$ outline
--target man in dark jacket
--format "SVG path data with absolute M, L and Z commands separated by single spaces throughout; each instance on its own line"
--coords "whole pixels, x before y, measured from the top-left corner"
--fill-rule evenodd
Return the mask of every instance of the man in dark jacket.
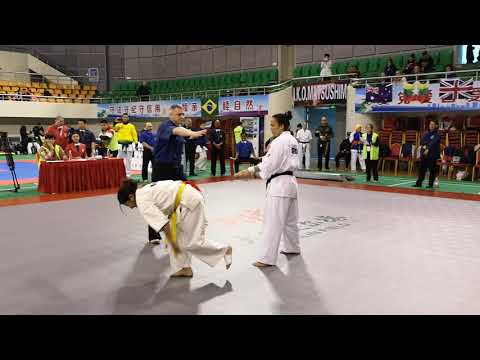
M 440 157 L 440 136 L 438 132 L 438 124 L 436 120 L 431 120 L 429 126 L 429 131 L 424 134 L 422 138 L 420 143 L 421 149 L 421 155 L 419 176 L 415 185 L 412 186 L 417 187 L 421 187 L 424 180 L 427 169 L 429 170 L 429 183 L 428 188 L 433 188 L 434 182 L 436 177 L 437 161 Z
M 155 144 L 155 136 L 152 131 L 153 127 L 152 123 L 147 122 L 144 129 L 140 133 L 139 141 L 143 147 L 142 172 L 142 181 L 148 181 L 148 169 L 151 162 L 152 164 L 152 172 L 153 170 L 153 152 Z
M 186 162 L 189 163 L 189 176 L 196 176 L 195 171 L 195 157 L 197 142 L 198 138 L 194 139 L 189 137 L 187 138 L 186 139 L 185 147 L 186 157 Z M 192 131 L 197 131 L 200 129 L 193 128 L 192 124 L 192 120 L 188 117 L 185 121 L 185 128 L 186 128 Z
M 225 143 L 226 139 L 225 132 L 220 128 L 221 122 L 217 118 L 214 122 L 214 127 L 210 131 L 209 135 L 211 146 L 211 175 L 214 176 L 216 175 L 216 169 L 217 157 L 220 161 L 221 172 L 221 176 L 225 176 L 226 171 L 225 168 Z
M 321 121 L 319 128 L 315 130 L 315 135 L 318 139 L 317 147 L 318 159 L 318 167 L 321 172 L 322 168 L 322 162 L 324 156 L 325 158 L 325 166 L 326 170 L 329 170 L 330 148 L 331 140 L 334 136 L 333 130 L 328 124 L 328 120 L 326 116 L 322 116 Z
M 151 92 L 150 87 L 148 86 L 146 81 L 144 81 L 143 80 L 142 85 L 140 85 L 136 92 L 136 95 L 141 98 L 141 101 L 147 101 L 149 100 L 149 96 Z
M 349 133 L 348 131 L 346 139 L 343 140 L 340 145 L 339 151 L 336 156 L 335 159 L 337 172 L 340 165 L 340 159 L 344 157 L 345 161 L 346 169 L 348 170 L 350 165 L 351 153 L 351 144 L 349 139 L 350 135 L 350 131 Z

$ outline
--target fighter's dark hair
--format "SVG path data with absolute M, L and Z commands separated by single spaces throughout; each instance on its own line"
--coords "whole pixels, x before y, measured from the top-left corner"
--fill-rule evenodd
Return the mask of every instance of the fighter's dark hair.
M 80 121 L 86 124 L 87 124 L 87 120 L 83 119 L 78 119 L 77 122 L 81 122 Z
M 138 185 L 138 183 L 134 180 L 127 178 L 125 178 L 122 182 L 117 194 L 117 200 L 118 200 L 120 204 L 125 204 L 129 199 L 129 195 L 134 195 L 137 189 Z
M 290 120 L 292 119 L 292 115 L 291 111 L 287 111 L 286 113 L 280 113 L 273 115 L 273 118 L 275 118 L 279 125 L 283 125 L 284 129 L 284 131 L 286 131 L 290 129 Z

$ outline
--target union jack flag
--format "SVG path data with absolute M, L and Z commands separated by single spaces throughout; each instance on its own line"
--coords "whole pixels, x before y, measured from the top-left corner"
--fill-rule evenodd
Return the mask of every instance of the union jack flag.
M 473 88 L 473 79 L 465 81 L 458 79 L 445 79 L 441 80 L 440 79 L 439 96 L 443 104 L 444 103 L 454 102 L 458 100 L 470 100 L 473 96 L 472 92 Z

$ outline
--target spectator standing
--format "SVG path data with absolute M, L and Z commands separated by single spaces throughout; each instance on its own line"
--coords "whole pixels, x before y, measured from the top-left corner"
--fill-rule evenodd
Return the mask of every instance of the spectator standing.
M 102 120 L 100 123 L 101 130 L 98 137 L 98 140 L 100 144 L 100 155 L 106 157 L 117 157 L 118 153 L 118 143 L 116 133 L 113 128 L 113 125 L 106 120 Z
M 412 53 L 408 59 L 404 69 L 404 74 L 412 74 L 415 66 L 417 65 L 417 62 L 416 57 L 414 53 Z
M 429 170 L 429 183 L 428 188 L 433 188 L 435 179 L 436 177 L 437 161 L 440 157 L 440 137 L 438 133 L 438 124 L 436 120 L 431 120 L 429 124 L 429 131 L 424 134 L 421 140 L 420 144 L 421 148 L 420 165 L 419 175 L 415 185 L 412 186 L 417 187 L 421 187 L 424 180 L 427 169 Z
M 456 78 L 456 73 L 450 71 L 454 71 L 454 69 L 452 65 L 451 64 L 447 64 L 445 68 L 445 72 L 452 72 L 450 73 L 446 73 L 445 78 Z
M 127 174 L 129 174 L 131 170 L 131 161 L 133 157 L 134 149 L 133 144 L 138 144 L 138 137 L 136 129 L 134 125 L 129 122 L 129 117 L 127 113 L 122 114 L 122 122 L 115 125 L 115 130 L 117 133 L 118 144 L 119 143 L 121 147 L 119 150 L 119 157 L 125 160 Z
M 153 171 L 153 152 L 155 144 L 155 137 L 152 131 L 153 127 L 152 123 L 147 122 L 144 129 L 141 131 L 139 141 L 143 147 L 142 173 L 142 181 L 148 181 L 148 169 L 151 162 Z
M 346 138 L 341 142 L 339 149 L 339 151 L 335 158 L 336 168 L 337 172 L 340 166 L 340 159 L 344 157 L 345 161 L 346 170 L 348 170 L 350 165 L 351 153 L 351 145 L 350 140 L 349 138 L 351 133 L 349 131 Z
M 149 100 L 149 96 L 151 92 L 151 90 L 146 81 L 144 81 L 143 80 L 142 85 L 140 85 L 136 92 L 137 97 L 140 97 L 141 101 L 147 101 Z
M 366 165 L 363 156 L 362 132 L 362 127 L 359 123 L 355 129 L 355 131 L 350 134 L 351 152 L 351 171 L 356 172 L 357 159 L 359 160 L 361 168 L 364 172 L 366 169 Z
M 53 125 L 49 126 L 47 130 L 47 134 L 49 133 L 55 136 L 55 144 L 58 145 L 65 151 L 66 148 L 68 143 L 69 135 L 69 128 L 65 125 L 65 121 L 63 117 L 61 116 L 57 116 Z
M 78 128 L 75 132 L 79 133 L 80 139 L 80 143 L 84 144 L 86 148 L 87 156 L 87 157 L 91 157 L 95 155 L 96 138 L 92 131 L 90 131 L 87 127 L 87 121 L 82 119 L 77 121 Z M 72 142 L 73 140 L 73 134 L 72 136 Z
M 81 134 L 77 131 L 72 134 L 72 143 L 71 143 L 67 145 L 66 153 L 68 157 L 69 160 L 76 159 L 83 159 L 88 157 L 87 153 L 87 149 L 85 144 L 80 142 L 81 138 Z
M 242 140 L 241 136 L 244 131 L 245 131 L 243 122 L 239 124 L 234 128 L 234 132 L 235 142 L 237 144 Z
M 225 133 L 220 127 L 220 120 L 216 119 L 214 123 L 213 127 L 210 132 L 211 152 L 211 175 L 216 177 L 216 168 L 217 158 L 220 160 L 221 176 L 224 176 L 226 171 L 225 168 Z
M 320 72 L 320 76 L 323 77 L 330 78 L 328 77 L 332 76 L 332 71 L 331 69 L 332 65 L 332 61 L 330 60 L 330 56 L 327 52 L 324 56 L 323 60 L 320 63 L 321 70 Z
M 421 60 L 420 62 L 422 70 L 422 72 L 426 73 L 430 73 L 434 71 L 434 61 L 430 54 L 426 51 L 425 50 L 422 54 Z
M 196 176 L 195 171 L 195 159 L 197 140 L 196 138 L 192 138 L 188 137 L 189 138 L 186 138 L 185 150 L 186 154 L 186 162 L 189 163 L 189 176 Z M 192 125 L 192 121 L 189 117 L 185 121 L 185 128 L 192 131 L 196 131 L 199 129 L 194 129 Z
M 28 139 L 29 141 L 28 133 L 27 129 L 25 125 L 22 125 L 20 128 L 20 135 L 21 139 L 22 153 L 25 154 L 28 152 Z
M 363 149 L 363 153 L 362 155 L 365 160 L 366 164 L 366 181 L 370 182 L 372 173 L 373 173 L 374 182 L 378 182 L 379 178 L 378 173 L 379 145 L 379 138 L 378 134 L 374 132 L 374 128 L 372 124 L 368 124 L 366 128 L 367 132 L 362 135 Z
M 395 76 L 397 72 L 397 69 L 393 61 L 392 57 L 391 56 L 388 60 L 387 66 L 385 67 L 384 72 L 385 76 Z
M 328 120 L 326 116 L 322 116 L 319 128 L 316 128 L 315 135 L 318 139 L 317 147 L 318 161 L 318 167 L 321 172 L 322 168 L 323 157 L 325 157 L 325 166 L 326 170 L 329 170 L 330 148 L 331 143 L 331 139 L 334 137 L 334 133 L 332 129 L 328 124 Z
M 468 64 L 472 64 L 474 61 L 474 49 L 475 49 L 473 45 L 467 45 L 466 52 L 466 63 Z
M 307 127 L 307 122 L 303 123 L 303 128 L 298 129 L 296 134 L 296 138 L 299 143 L 299 152 L 298 150 L 299 158 L 299 169 L 303 169 L 303 158 L 305 155 L 305 167 L 307 170 L 310 169 L 310 143 L 313 138 L 311 132 Z M 328 169 L 328 164 L 326 166 Z
M 235 172 L 239 171 L 240 162 L 248 162 L 252 165 L 258 165 L 259 160 L 256 156 L 254 151 L 253 144 L 249 141 L 247 139 L 246 133 L 241 133 L 241 140 L 236 146 L 235 168 Z

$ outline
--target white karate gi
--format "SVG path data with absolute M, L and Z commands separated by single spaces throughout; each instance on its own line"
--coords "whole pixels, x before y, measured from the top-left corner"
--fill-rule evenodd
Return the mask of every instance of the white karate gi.
M 40 145 L 36 142 L 29 142 L 27 146 L 27 150 L 28 154 L 32 154 L 33 152 L 32 153 L 32 148 L 35 147 L 36 149 L 37 154 L 40 149 Z
M 208 148 L 204 146 L 198 145 L 197 144 L 196 150 L 196 154 L 199 154 L 199 158 L 195 160 L 195 171 L 205 171 L 207 168 L 208 159 L 207 158 L 207 152 Z
M 363 155 L 362 151 L 359 151 L 355 149 L 351 149 L 351 171 L 354 172 L 356 171 L 356 167 L 357 159 L 358 158 L 362 170 L 366 172 L 366 168 L 365 159 L 363 159 Z M 351 144 L 354 139 L 354 132 L 352 132 L 349 138 Z
M 192 255 L 212 267 L 225 257 L 228 247 L 207 240 L 205 236 L 207 222 L 204 209 L 205 205 L 203 195 L 190 185 L 186 185 L 180 204 L 177 209 L 177 244 L 181 251 L 175 256 L 170 245 L 168 248 L 171 266 L 174 273 L 183 268 L 191 266 L 191 257 Z M 178 181 L 167 180 L 155 182 L 137 190 L 136 195 L 136 200 L 139 211 L 149 225 L 157 232 L 161 230 L 169 221 L 169 217 L 173 210 L 176 195 L 182 182 Z
M 299 148 L 298 152 L 299 156 L 299 169 L 303 169 L 303 157 L 305 154 L 305 167 L 306 169 L 310 169 L 310 142 L 313 138 L 311 133 L 310 130 L 306 129 L 305 130 L 302 128 L 297 131 L 296 137 L 299 143 Z
M 267 187 L 266 200 L 266 204 L 264 214 L 264 221 L 263 236 L 260 244 L 258 261 L 265 264 L 275 265 L 279 250 L 280 242 L 282 246 L 282 251 L 296 253 L 300 253 L 298 221 L 298 206 L 297 199 L 298 187 L 296 177 L 288 175 L 283 175 L 273 178 Z M 259 176 L 263 179 L 267 179 L 275 174 L 290 171 L 295 172 L 298 168 L 298 142 L 288 131 L 284 131 L 283 133 L 272 141 L 271 146 L 267 154 L 262 158 L 262 162 L 257 166 L 260 170 Z

